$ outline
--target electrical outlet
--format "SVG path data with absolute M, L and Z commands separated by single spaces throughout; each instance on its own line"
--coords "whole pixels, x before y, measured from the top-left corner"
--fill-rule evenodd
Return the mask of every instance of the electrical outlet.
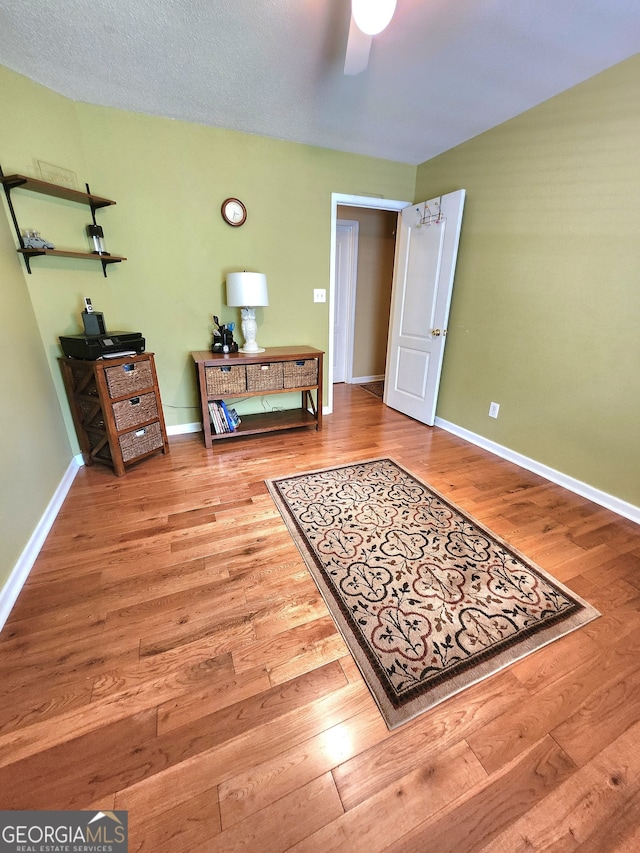
M 322 303 L 326 302 L 326 289 L 314 289 L 314 303 Z
M 500 405 L 499 403 L 491 402 L 489 409 L 489 416 L 493 418 L 498 418 L 499 413 Z

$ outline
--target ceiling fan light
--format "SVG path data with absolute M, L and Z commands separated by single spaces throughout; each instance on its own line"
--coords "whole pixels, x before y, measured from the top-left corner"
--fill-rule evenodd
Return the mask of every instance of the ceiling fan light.
M 396 0 L 352 0 L 352 16 L 359 29 L 364 33 L 371 36 L 376 35 L 383 31 L 389 24 L 393 16 L 396 6 Z

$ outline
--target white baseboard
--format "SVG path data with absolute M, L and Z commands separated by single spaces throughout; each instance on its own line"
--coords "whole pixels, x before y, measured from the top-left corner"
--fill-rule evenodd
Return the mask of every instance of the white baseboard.
M 202 431 L 202 423 L 198 421 L 198 422 L 189 423 L 171 426 L 167 426 L 167 435 L 178 435 L 198 432 Z
M 636 523 L 640 524 L 640 507 L 634 505 L 595 488 L 534 460 L 441 418 L 436 418 L 435 425 L 506 460 L 511 462 L 575 493 Z
M 67 495 L 82 462 L 82 456 L 72 459 L 64 475 L 40 520 L 6 582 L 0 591 L 0 632 L 4 626 L 48 534 Z
M 363 384 L 373 382 L 382 381 L 386 378 L 384 374 L 382 375 L 357 377 L 353 377 L 349 380 L 348 384 Z

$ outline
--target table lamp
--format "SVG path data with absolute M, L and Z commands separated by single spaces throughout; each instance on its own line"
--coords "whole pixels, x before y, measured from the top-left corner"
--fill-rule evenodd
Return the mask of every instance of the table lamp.
M 257 325 L 255 317 L 255 307 L 269 306 L 266 274 L 243 271 L 230 273 L 226 276 L 227 306 L 241 308 L 241 327 L 245 342 L 239 352 L 250 353 L 259 353 L 264 352 L 264 348 L 259 347 L 256 341 Z

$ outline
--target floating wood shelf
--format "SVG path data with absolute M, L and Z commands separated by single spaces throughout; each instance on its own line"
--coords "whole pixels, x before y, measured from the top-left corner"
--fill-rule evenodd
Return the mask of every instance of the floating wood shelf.
M 93 221 L 96 225 L 95 213 L 97 209 L 115 205 L 115 201 L 91 193 L 87 183 L 85 192 L 20 174 L 4 175 L 0 166 L 0 182 L 4 188 L 11 216 L 20 246 L 17 250 L 23 257 L 27 271 L 31 275 L 30 259 L 34 257 L 41 256 L 52 256 L 73 258 L 89 260 L 97 260 L 101 262 L 105 278 L 107 265 L 126 261 L 126 257 L 115 255 L 100 255 L 95 253 L 56 249 L 34 248 L 25 247 L 23 237 L 16 216 L 11 197 L 12 190 L 21 189 L 90 206 Z
M 54 184 L 19 174 L 0 177 L 0 182 L 10 190 L 18 188 L 88 205 L 95 209 L 115 205 L 115 201 L 86 192 L 79 191 L 65 186 Z
M 16 250 L 21 254 L 30 258 L 41 255 L 76 258 L 97 261 L 101 261 L 104 269 L 106 265 L 126 261 L 126 257 L 114 255 L 103 255 L 66 250 L 52 249 L 33 249 L 29 248 L 21 249 Z

